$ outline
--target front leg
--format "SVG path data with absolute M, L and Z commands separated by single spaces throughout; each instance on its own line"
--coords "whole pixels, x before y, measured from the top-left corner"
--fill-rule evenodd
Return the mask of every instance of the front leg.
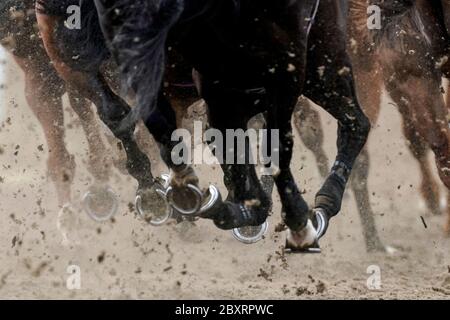
M 271 129 L 279 129 L 279 171 L 274 177 L 278 192 L 280 196 L 282 204 L 282 216 L 285 223 L 288 228 L 288 232 L 286 244 L 286 248 L 294 252 L 319 252 L 317 231 L 310 217 L 310 212 L 308 206 L 301 193 L 296 183 L 290 168 L 292 157 L 294 141 L 293 140 L 293 130 L 291 120 L 298 96 L 294 91 L 290 94 L 280 94 L 276 100 L 275 99 L 277 108 L 268 116 L 268 127 Z
M 353 78 L 351 73 L 351 69 L 348 66 L 349 74 L 340 76 L 334 66 L 328 66 L 327 76 L 322 80 L 316 79 L 313 86 L 308 87 L 307 96 L 316 103 L 321 106 L 337 119 L 338 123 L 338 137 L 337 141 L 338 149 L 338 153 L 330 173 L 322 187 L 316 195 L 315 207 L 323 210 L 327 220 L 336 215 L 340 211 L 345 188 L 351 173 L 351 171 L 356 159 L 366 143 L 370 128 L 370 124 L 367 118 L 361 109 L 354 92 Z M 326 86 L 333 83 L 332 87 Z

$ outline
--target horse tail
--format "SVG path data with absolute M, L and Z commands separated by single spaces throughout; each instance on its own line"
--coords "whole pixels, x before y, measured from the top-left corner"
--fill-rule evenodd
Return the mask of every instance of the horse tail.
M 124 120 L 121 129 L 125 130 L 136 123 L 140 119 L 147 120 L 155 108 L 158 95 L 162 84 L 165 65 L 165 44 L 170 29 L 179 18 L 184 8 L 184 0 L 134 0 L 131 5 L 129 0 L 118 0 L 112 5 L 106 5 L 106 1 L 96 0 L 97 7 L 99 11 L 102 28 L 119 69 L 123 82 L 135 92 L 136 106 Z

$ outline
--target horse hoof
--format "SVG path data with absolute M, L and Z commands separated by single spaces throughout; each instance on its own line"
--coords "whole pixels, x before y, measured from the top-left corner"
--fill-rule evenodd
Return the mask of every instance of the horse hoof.
M 221 197 L 220 192 L 215 185 L 210 185 L 207 194 L 199 211 L 200 214 L 206 213 L 214 207 L 218 201 L 221 201 Z
M 298 231 L 293 231 L 289 229 L 287 234 L 286 245 L 287 250 L 293 253 L 320 253 L 321 251 L 320 247 L 318 243 L 319 235 L 313 224 L 311 220 L 308 220 L 307 225 L 302 229 Z
M 109 187 L 93 187 L 83 196 L 82 203 L 83 208 L 88 215 L 94 220 L 98 222 L 102 222 L 110 220 L 113 216 L 117 213 L 119 204 L 118 202 L 118 198 L 114 191 Z
M 317 208 L 313 210 L 313 225 L 317 232 L 317 237 L 318 239 L 322 238 L 325 234 L 328 228 L 329 222 L 326 214 L 323 208 Z
M 267 221 L 262 224 L 263 225 L 255 226 L 248 226 L 232 229 L 232 233 L 235 239 L 245 244 L 253 244 L 261 240 L 266 234 L 268 230 L 269 225 Z
M 202 207 L 203 201 L 203 192 L 196 186 L 192 184 L 188 184 L 183 188 L 174 188 L 169 186 L 166 193 L 166 197 L 167 201 L 172 208 L 176 211 L 183 215 L 189 216 L 198 214 Z
M 151 225 L 156 227 L 160 226 L 164 224 L 171 218 L 173 214 L 173 210 L 171 206 L 167 204 L 166 197 L 166 193 L 164 187 L 157 183 L 156 183 L 149 189 L 139 191 L 136 197 L 135 202 L 136 209 L 139 215 L 147 222 Z

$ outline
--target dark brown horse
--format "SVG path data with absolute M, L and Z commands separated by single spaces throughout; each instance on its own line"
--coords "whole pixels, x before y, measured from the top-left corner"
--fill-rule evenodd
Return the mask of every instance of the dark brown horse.
M 96 1 L 103 30 L 128 84 L 137 94 L 137 108 L 133 115 L 123 113 L 122 124 L 126 129 L 135 116 L 143 117 L 150 131 L 160 143 L 167 163 L 173 171 L 171 183 L 180 195 L 189 184 L 194 185 L 199 181 L 188 164 L 177 165 L 169 156 L 173 146 L 168 136 L 176 127 L 173 113 L 161 85 L 164 71 L 166 48 L 176 49 L 198 73 L 198 88 L 208 105 L 210 125 L 220 131 L 245 128 L 249 119 L 257 113 L 267 112 L 267 128 L 280 130 L 280 172 L 274 177 L 283 205 L 284 219 L 291 231 L 288 243 L 292 249 L 303 249 L 315 244 L 320 236 L 324 234 L 328 220 L 339 212 L 343 192 L 355 158 L 364 144 L 369 128 L 367 119 L 361 111 L 355 95 L 351 68 L 345 46 L 346 3 L 335 1 L 323 1 L 319 7 L 317 1 L 282 1 L 275 3 L 264 1 L 166 1 L 151 2 Z M 302 198 L 289 169 L 292 153 L 292 136 L 291 117 L 298 97 L 302 93 L 311 98 L 339 120 L 338 156 L 332 170 L 316 198 L 315 215 L 309 216 L 308 207 Z M 258 225 L 266 220 L 270 202 L 255 175 L 252 165 L 224 165 L 225 181 L 230 193 L 229 201 L 219 202 L 201 217 L 213 219 L 218 227 L 227 229 Z M 315 24 L 309 23 L 318 8 Z M 308 42 L 308 32 L 311 27 L 310 42 Z

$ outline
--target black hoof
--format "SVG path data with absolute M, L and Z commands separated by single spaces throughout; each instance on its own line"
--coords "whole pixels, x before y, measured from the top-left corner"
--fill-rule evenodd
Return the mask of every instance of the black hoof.
M 94 220 L 98 222 L 102 222 L 110 220 L 113 216 L 117 213 L 119 204 L 117 195 L 115 193 L 110 187 L 106 186 L 102 186 L 98 187 L 96 186 L 90 188 L 83 197 L 82 202 L 82 206 L 85 212 Z

